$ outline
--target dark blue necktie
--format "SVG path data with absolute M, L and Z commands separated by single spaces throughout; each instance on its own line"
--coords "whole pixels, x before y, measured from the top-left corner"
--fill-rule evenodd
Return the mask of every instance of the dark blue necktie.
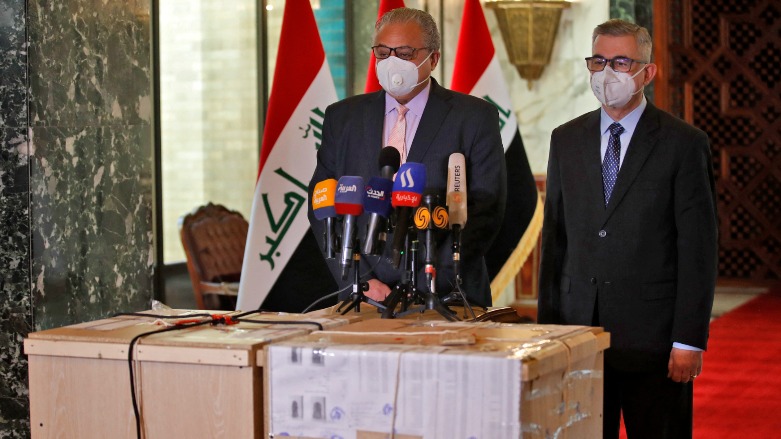
M 607 206 L 609 202 L 612 193 L 619 169 L 621 145 L 620 140 L 620 136 L 625 130 L 619 123 L 615 122 L 609 126 L 610 135 L 606 152 L 602 165 L 603 183 L 605 206 Z

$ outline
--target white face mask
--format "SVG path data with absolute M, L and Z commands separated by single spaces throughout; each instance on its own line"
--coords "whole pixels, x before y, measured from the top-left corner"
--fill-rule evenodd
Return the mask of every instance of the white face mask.
M 418 75 L 417 71 L 422 64 L 426 62 L 433 52 L 431 52 L 420 64 L 416 65 L 412 62 L 403 60 L 395 56 L 391 56 L 378 62 L 376 66 L 376 71 L 379 82 L 383 89 L 393 97 L 398 98 L 406 95 L 412 92 L 415 87 L 425 82 L 430 76 L 417 83 Z
M 641 91 L 636 89 L 636 85 L 633 79 L 645 69 L 645 66 L 633 75 L 625 72 L 616 72 L 609 66 L 605 66 L 604 70 L 591 74 L 591 88 L 596 98 L 603 104 L 608 107 L 622 107 L 628 103 L 633 96 Z

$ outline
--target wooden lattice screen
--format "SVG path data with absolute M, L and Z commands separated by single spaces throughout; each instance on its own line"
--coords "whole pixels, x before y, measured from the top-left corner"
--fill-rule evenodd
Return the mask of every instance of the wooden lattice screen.
M 718 195 L 720 226 L 719 277 L 723 280 L 739 280 L 760 284 L 781 280 L 781 3 L 776 0 L 656 0 L 654 14 L 655 56 L 661 70 L 656 83 L 655 99 L 657 104 L 705 131 L 711 140 Z

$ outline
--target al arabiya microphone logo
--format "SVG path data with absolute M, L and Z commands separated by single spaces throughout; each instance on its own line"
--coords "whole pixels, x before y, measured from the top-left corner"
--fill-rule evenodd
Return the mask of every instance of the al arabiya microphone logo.
M 358 189 L 356 185 L 350 185 L 340 184 L 338 188 L 338 193 L 343 194 L 353 192 L 357 192 Z
M 411 168 L 407 168 L 405 172 L 401 173 L 401 179 L 402 187 L 405 188 L 411 188 L 415 186 L 413 177 L 412 176 Z

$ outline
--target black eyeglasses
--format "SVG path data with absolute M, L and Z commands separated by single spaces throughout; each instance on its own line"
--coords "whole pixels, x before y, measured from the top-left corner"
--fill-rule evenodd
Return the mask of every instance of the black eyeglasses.
M 648 64 L 646 62 L 625 57 L 616 57 L 612 59 L 608 59 L 598 56 L 594 56 L 585 58 L 588 69 L 593 72 L 603 71 L 606 65 L 610 64 L 611 68 L 617 72 L 630 72 L 633 63 Z
M 373 51 L 374 55 L 377 59 L 385 59 L 392 55 L 390 54 L 395 52 L 397 58 L 408 61 L 415 58 L 415 53 L 419 50 L 424 50 L 428 48 L 415 48 L 407 46 L 404 46 L 393 48 L 382 45 L 378 45 L 370 47 Z

